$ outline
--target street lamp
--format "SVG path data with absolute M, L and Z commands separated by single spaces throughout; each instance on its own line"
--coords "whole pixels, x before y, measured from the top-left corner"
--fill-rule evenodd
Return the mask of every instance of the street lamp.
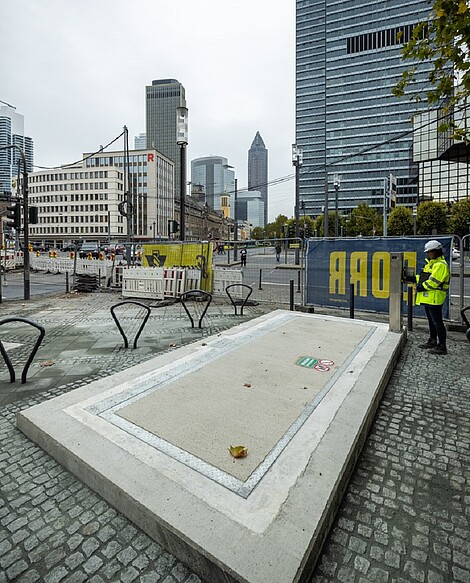
M 176 125 L 176 142 L 180 147 L 180 240 L 185 241 L 185 194 L 186 188 L 186 147 L 188 144 L 188 109 L 185 107 L 178 107 L 176 111 L 177 120 Z
M 238 235 L 238 220 L 237 209 L 238 187 L 238 179 L 234 177 L 234 210 L 233 214 L 234 224 L 234 252 L 233 257 L 234 261 L 237 261 L 237 257 L 238 251 L 237 247 Z M 223 167 L 229 169 L 234 169 L 234 167 L 230 165 L 224 163 Z
M 335 201 L 335 236 L 337 239 L 338 235 L 338 194 L 340 186 L 340 178 L 339 176 L 336 172 L 334 175 Z
M 292 163 L 295 168 L 295 205 L 294 209 L 295 221 L 295 236 L 297 240 L 297 244 L 300 237 L 299 222 L 299 191 L 300 169 L 302 165 L 303 159 L 303 150 L 294 143 L 292 146 Z M 300 248 L 296 247 L 295 252 L 295 264 L 299 264 L 299 249 Z

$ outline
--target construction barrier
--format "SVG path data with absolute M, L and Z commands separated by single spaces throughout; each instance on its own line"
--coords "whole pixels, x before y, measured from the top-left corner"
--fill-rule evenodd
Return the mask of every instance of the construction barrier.
M 24 253 L 21 251 L 16 252 L 13 250 L 2 250 L 0 253 L 0 261 L 1 269 L 12 270 L 18 267 L 23 266 L 24 262 Z
M 75 260 L 64 257 L 51 258 L 43 256 L 38 257 L 30 253 L 30 266 L 32 270 L 43 271 L 51 273 L 74 273 L 74 266 Z M 101 275 L 101 277 L 109 277 L 111 273 L 112 265 L 108 263 L 101 262 L 98 260 L 89 261 L 85 259 L 76 259 L 75 273 L 82 274 L 87 273 Z
M 119 266 L 115 269 L 116 275 L 115 280 L 121 279 L 122 283 L 122 293 L 123 297 L 133 297 L 155 299 L 179 298 L 181 294 L 192 289 L 199 289 L 201 281 L 201 274 L 200 270 L 192 268 L 180 268 L 166 269 L 162 267 L 143 267 L 137 266 L 123 267 Z
M 243 275 L 241 269 L 226 269 L 217 267 L 213 267 L 213 294 L 216 296 L 226 296 L 225 290 L 227 286 L 234 284 L 239 284 L 243 283 Z M 239 298 L 242 298 L 242 287 L 238 288 L 233 288 L 232 296 Z

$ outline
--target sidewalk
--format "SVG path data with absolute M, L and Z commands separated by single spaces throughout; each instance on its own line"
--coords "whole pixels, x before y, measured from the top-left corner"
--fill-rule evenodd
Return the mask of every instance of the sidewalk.
M 202 330 L 192 330 L 181 304 L 155 308 L 135 350 L 123 348 L 123 340 L 111 318 L 108 308 L 122 299 L 116 292 L 36 298 L 29 302 L 7 302 L 1 306 L 1 317 L 20 314 L 46 326 L 46 339 L 29 372 L 27 385 L 11 384 L 4 364 L 0 369 L 0 433 L 2 441 L 0 456 L 0 582 L 115 582 L 199 582 L 199 578 L 160 547 L 54 461 L 16 429 L 15 416 L 18 411 L 145 360 L 159 353 L 220 331 L 270 310 L 266 305 L 245 308 L 245 317 L 235 318 L 230 304 L 213 302 L 204 321 Z M 462 333 L 450 332 L 448 357 L 430 356 L 416 346 L 426 338 L 425 324 L 417 321 L 380 406 L 371 432 L 330 533 L 311 582 L 324 583 L 328 581 L 384 583 L 470 581 L 468 465 L 469 445 L 470 346 Z M 28 338 L 23 328 L 6 337 L 4 326 L 0 330 L 2 340 L 22 345 Z M 27 359 L 28 351 L 22 346 L 9 350 L 13 363 Z M 132 311 L 122 321 L 136 333 L 139 322 Z

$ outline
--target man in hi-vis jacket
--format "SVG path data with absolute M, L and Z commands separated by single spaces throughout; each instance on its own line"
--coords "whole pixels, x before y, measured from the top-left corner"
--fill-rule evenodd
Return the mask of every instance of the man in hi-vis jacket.
M 450 269 L 443 255 L 443 249 L 441 243 L 436 240 L 430 240 L 425 244 L 424 251 L 427 257 L 425 266 L 420 274 L 416 276 L 416 305 L 423 305 L 429 324 L 429 337 L 428 341 L 419 347 L 426 348 L 432 354 L 443 355 L 447 354 L 446 339 L 447 336 L 442 314 L 442 307 L 446 298 L 450 283 Z

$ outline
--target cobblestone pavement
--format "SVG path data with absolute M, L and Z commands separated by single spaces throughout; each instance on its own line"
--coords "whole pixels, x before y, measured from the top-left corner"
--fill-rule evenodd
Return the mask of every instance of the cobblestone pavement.
M 375 421 L 310 583 L 342 582 L 361 583 L 423 583 L 470 582 L 469 540 L 470 494 L 468 488 L 470 360 L 470 345 L 460 333 L 451 333 L 448 357 L 431 356 L 417 346 L 426 338 L 424 324 L 412 333 L 386 391 Z M 88 354 L 89 348 L 70 357 L 76 365 L 88 357 L 89 363 L 82 378 L 67 377 L 67 367 L 62 364 L 54 386 L 52 379 L 54 366 L 32 371 L 39 388 L 19 390 L 6 398 L 7 378 L 4 365 L 0 370 L 0 386 L 3 396 L 0 415 L 0 581 L 91 583 L 122 582 L 199 583 L 199 578 L 69 473 L 15 428 L 15 416 L 18 411 L 153 356 L 156 351 L 173 349 L 168 345 L 195 340 L 194 333 L 170 324 L 179 320 L 179 307 L 159 308 L 155 329 L 165 321 L 166 331 L 160 345 L 150 332 L 137 351 L 121 349 L 122 341 L 112 340 L 114 348 L 102 351 L 100 359 Z M 41 358 L 60 358 L 52 353 L 63 338 L 91 329 L 94 317 L 109 311 L 109 306 L 117 298 L 93 293 L 78 304 L 76 299 L 36 300 L 24 306 L 2 305 L 2 315 L 15 313 L 47 320 L 50 339 Z M 229 306 L 216 306 L 209 316 L 213 332 L 239 322 L 230 316 Z M 98 331 L 93 338 L 95 350 L 110 341 L 109 329 Z M 247 319 L 267 311 L 265 306 L 248 309 Z M 25 337 L 19 335 L 8 340 L 21 343 Z

